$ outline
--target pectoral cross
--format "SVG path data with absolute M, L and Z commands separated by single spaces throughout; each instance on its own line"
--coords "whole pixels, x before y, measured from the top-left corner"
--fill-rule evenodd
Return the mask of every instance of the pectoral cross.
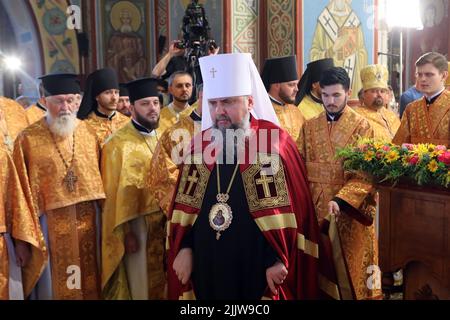
M 215 74 L 217 71 L 217 69 L 216 71 L 213 67 L 210 72 L 212 73 L 212 77 L 215 78 Z
M 189 185 L 186 194 L 189 195 L 190 195 L 190 193 L 194 184 L 198 182 L 197 174 L 197 170 L 194 170 L 192 174 L 192 176 L 188 176 L 187 180 L 189 183 Z
M 77 177 L 71 169 L 69 169 L 66 175 L 63 180 L 64 184 L 65 184 L 68 191 L 71 192 L 75 191 L 75 186 L 78 179 Z
M 270 198 L 271 196 L 269 185 L 269 184 L 274 182 L 274 181 L 273 177 L 268 177 L 265 172 L 261 171 L 260 174 L 260 179 L 257 179 L 256 182 L 257 185 L 262 185 L 264 193 L 265 198 Z

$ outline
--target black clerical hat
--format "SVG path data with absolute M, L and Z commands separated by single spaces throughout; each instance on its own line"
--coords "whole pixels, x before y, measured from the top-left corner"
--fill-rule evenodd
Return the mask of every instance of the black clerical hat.
M 268 92 L 271 84 L 275 83 L 290 82 L 288 81 L 298 80 L 296 56 L 294 54 L 293 56 L 289 56 L 277 58 L 267 59 L 264 65 L 261 77 L 263 81 L 265 87 Z
M 149 97 L 159 97 L 159 93 L 157 88 L 158 84 L 158 80 L 153 78 L 140 78 L 142 79 L 135 80 L 131 82 L 127 83 L 128 91 L 129 89 L 129 94 L 130 102 L 133 103 L 138 100 Z
M 97 104 L 96 97 L 103 92 L 107 90 L 114 89 L 119 89 L 119 84 L 117 74 L 115 70 L 111 68 L 104 68 L 95 71 L 89 75 L 86 81 L 86 85 L 82 101 L 77 115 L 79 119 L 86 119 L 90 112 L 91 112 L 97 108 Z
M 80 94 L 80 85 L 76 74 L 64 73 L 59 74 L 51 74 L 42 76 L 39 78 L 42 82 L 44 88 L 44 92 L 45 96 L 51 96 L 65 94 Z
M 92 90 L 92 94 L 94 98 L 103 92 L 110 89 L 119 89 L 119 84 L 117 74 L 115 70 L 111 68 L 104 68 L 95 71 L 88 76 L 87 82 L 88 86 L 90 84 Z
M 127 85 L 128 84 L 122 83 L 119 84 L 119 89 L 120 91 L 119 96 L 129 96 L 129 91 Z
M 321 73 L 335 66 L 332 58 L 325 58 L 308 63 L 307 67 L 300 80 L 298 84 L 298 88 L 299 90 L 296 96 L 295 104 L 298 105 L 303 99 L 311 90 L 312 84 L 319 81 L 321 77 Z

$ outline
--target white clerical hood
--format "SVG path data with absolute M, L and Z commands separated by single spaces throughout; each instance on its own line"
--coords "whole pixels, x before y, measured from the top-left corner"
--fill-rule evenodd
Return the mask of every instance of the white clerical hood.
M 212 120 L 210 114 L 208 100 L 212 99 L 241 96 L 253 95 L 254 105 L 251 113 L 255 118 L 269 121 L 279 125 L 277 117 L 273 109 L 273 107 L 258 71 L 249 53 L 234 53 L 232 54 L 223 54 L 206 56 L 199 59 L 203 82 L 203 99 L 205 107 L 202 108 L 202 130 L 206 130 L 212 126 Z

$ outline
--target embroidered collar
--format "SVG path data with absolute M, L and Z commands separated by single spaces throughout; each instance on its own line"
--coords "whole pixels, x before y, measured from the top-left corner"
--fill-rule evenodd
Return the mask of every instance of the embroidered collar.
M 135 129 L 139 131 L 139 133 L 143 134 L 144 135 L 153 136 L 157 133 L 156 132 L 155 130 L 150 130 L 146 128 L 137 122 L 136 120 L 132 119 L 131 120 L 131 121 Z
M 195 122 L 201 122 L 202 119 L 200 115 L 199 116 L 195 110 L 193 110 L 190 115 L 191 119 Z
M 36 103 L 36 107 L 37 107 L 42 110 L 46 112 L 47 110 L 39 101 Z
M 109 116 L 108 116 L 104 114 L 99 111 L 97 110 L 99 109 L 94 109 L 95 114 L 99 117 L 104 118 L 110 120 L 111 120 L 115 117 L 116 113 L 116 111 L 115 111 Z
M 326 110 L 326 115 L 328 123 L 329 122 L 335 122 L 339 120 L 343 113 L 343 111 L 340 112 L 340 113 L 333 115 L 329 114 Z
M 274 98 L 270 95 L 269 96 L 270 100 L 274 103 L 281 106 L 284 106 L 285 104 Z
M 430 97 L 425 96 L 425 100 L 427 105 L 430 105 L 434 103 L 437 99 L 443 92 L 446 89 L 444 88 L 438 92 Z
M 317 97 L 311 92 L 310 91 L 309 95 L 314 102 L 321 104 L 323 103 L 321 99 Z

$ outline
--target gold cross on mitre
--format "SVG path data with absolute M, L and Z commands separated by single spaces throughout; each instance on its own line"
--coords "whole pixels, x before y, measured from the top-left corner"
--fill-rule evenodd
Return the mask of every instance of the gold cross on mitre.
M 210 71 L 211 74 L 212 72 L 212 76 L 213 80 L 215 77 L 215 73 L 219 71 L 215 70 L 214 66 Z

